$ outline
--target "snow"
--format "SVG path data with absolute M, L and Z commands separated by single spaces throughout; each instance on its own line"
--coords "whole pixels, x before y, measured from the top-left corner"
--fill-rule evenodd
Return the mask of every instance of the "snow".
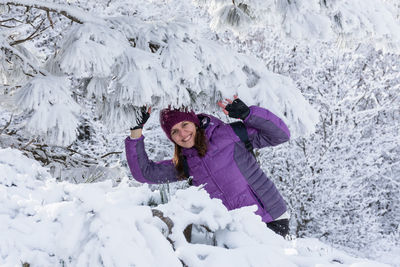
M 152 207 L 147 205 L 151 199 L 159 199 L 159 192 L 150 190 L 147 185 L 132 186 L 126 178 L 115 187 L 111 181 L 88 184 L 73 184 L 66 182 L 58 182 L 51 178 L 47 169 L 42 167 L 35 161 L 26 157 L 18 150 L 9 148 L 0 150 L 0 233 L 0 266 L 15 266 L 26 262 L 33 266 L 182 266 L 182 261 L 189 266 L 323 266 L 335 266 L 368 267 L 389 266 L 380 263 L 353 257 L 323 244 L 315 239 L 303 239 L 285 240 L 268 229 L 258 216 L 254 214 L 255 207 L 246 207 L 228 212 L 219 199 L 210 199 L 205 190 L 197 187 L 177 191 L 168 203 Z M 152 209 L 160 210 L 175 223 L 170 234 L 160 217 L 152 217 Z M 190 223 L 194 224 L 193 243 L 187 243 L 182 230 Z

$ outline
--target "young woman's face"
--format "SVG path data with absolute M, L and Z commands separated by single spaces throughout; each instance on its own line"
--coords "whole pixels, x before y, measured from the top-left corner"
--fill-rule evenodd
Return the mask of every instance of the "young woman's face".
M 171 137 L 174 142 L 178 145 L 184 148 L 191 148 L 194 146 L 195 142 L 196 130 L 196 126 L 193 122 L 187 121 L 183 121 L 181 122 L 176 124 L 172 127 L 171 132 Z

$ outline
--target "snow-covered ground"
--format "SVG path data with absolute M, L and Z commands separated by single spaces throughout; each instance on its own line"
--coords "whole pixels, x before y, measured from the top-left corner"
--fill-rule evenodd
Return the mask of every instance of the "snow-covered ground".
M 26 157 L 18 150 L 9 148 L 0 150 L 0 266 L 19 266 L 23 263 L 28 263 L 32 266 L 180 266 L 184 264 L 191 266 L 329 266 L 375 267 L 388 265 L 354 257 L 326 245 L 315 239 L 301 239 L 285 240 L 268 229 L 258 216 L 253 214 L 254 208 L 250 207 L 228 211 L 219 200 L 209 198 L 208 194 L 202 188 L 194 187 L 177 191 L 167 204 L 161 204 L 159 192 L 150 190 L 147 185 L 135 186 L 126 178 L 116 186 L 109 181 L 87 184 L 73 184 L 66 182 L 58 182 L 51 178 L 47 169 L 42 167 L 35 161 Z M 187 242 L 182 231 L 190 223 L 194 224 L 191 244 Z M 172 222 L 173 226 L 170 230 L 165 222 Z M 152 216 L 160 213 L 164 216 Z

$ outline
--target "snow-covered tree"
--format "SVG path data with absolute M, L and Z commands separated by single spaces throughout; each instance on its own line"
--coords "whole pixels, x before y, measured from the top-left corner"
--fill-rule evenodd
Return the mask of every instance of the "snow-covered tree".
M 169 104 L 177 106 L 189 106 L 215 109 L 217 100 L 237 93 L 246 101 L 266 106 L 281 116 L 285 114 L 294 134 L 302 135 L 313 131 L 317 116 L 315 112 L 299 93 L 290 79 L 269 72 L 260 61 L 253 57 L 241 54 L 223 47 L 213 40 L 207 40 L 198 33 L 195 25 L 184 19 L 166 21 L 146 20 L 142 17 L 121 15 L 102 17 L 95 14 L 86 15 L 83 10 L 64 5 L 41 2 L 33 3 L 15 0 L 6 2 L 13 13 L 19 11 L 19 6 L 43 11 L 52 27 L 54 25 L 51 15 L 59 16 L 63 15 L 72 21 L 73 25 L 63 29 L 63 38 L 54 45 L 58 47 L 54 55 L 49 55 L 43 64 L 32 64 L 34 71 L 59 76 L 68 75 L 72 80 L 87 80 L 79 89 L 64 83 L 64 96 L 68 98 L 68 91 L 82 97 L 86 97 L 97 105 L 98 116 L 112 129 L 126 129 L 134 119 L 135 109 L 144 105 L 151 105 L 155 107 L 163 107 Z M 71 133 L 63 140 L 54 137 L 50 130 L 55 124 L 48 121 L 47 126 L 44 121 L 37 132 L 58 144 L 70 144 L 74 139 Z M 29 86 L 23 86 L 16 98 L 22 95 L 30 95 L 25 90 L 35 91 L 42 90 L 41 83 L 28 81 Z M 61 125 L 66 120 L 58 120 L 58 128 L 76 131 L 79 122 Z M 63 109 L 65 118 L 72 118 L 77 110 L 72 104 L 70 109 Z M 47 108 L 38 104 L 30 107 L 35 113 L 40 114 L 39 108 Z M 23 63 L 28 64 L 30 60 L 22 56 Z M 64 99 L 59 103 L 71 103 L 70 100 Z M 5 50 L 12 46 L 5 43 Z M 13 54 L 20 55 L 13 47 Z M 6 36 L 5 41 L 10 40 L 12 36 Z M 15 26 L 16 30 L 26 24 Z

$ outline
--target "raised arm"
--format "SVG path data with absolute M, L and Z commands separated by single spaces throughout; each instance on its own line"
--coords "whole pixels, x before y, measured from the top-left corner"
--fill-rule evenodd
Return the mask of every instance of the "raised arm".
M 143 107 L 136 113 L 136 126 L 132 127 L 130 136 L 125 139 L 126 156 L 130 170 L 133 176 L 137 181 L 145 183 L 163 183 L 177 181 L 177 174 L 174 166 L 171 160 L 156 162 L 149 160 L 144 145 L 144 137 L 142 134 L 142 129 L 149 118 L 151 112 L 151 108 Z
M 169 182 L 173 182 L 177 181 L 177 174 L 174 166 L 171 160 L 167 160 L 158 162 L 154 162 L 149 159 L 145 150 L 144 145 L 144 137 L 143 135 L 136 139 L 132 139 L 131 137 L 126 137 L 125 142 L 126 156 L 130 170 L 134 178 L 138 181 L 144 183 L 156 184 Z
M 256 106 L 249 107 L 235 95 L 234 100 L 226 99 L 226 103 L 218 102 L 218 104 L 222 109 L 225 114 L 233 118 L 242 119 L 247 129 L 249 138 L 255 148 L 259 148 L 267 146 L 274 146 L 282 143 L 288 141 L 290 137 L 290 133 L 285 123 L 278 117 L 267 109 Z
M 288 128 L 284 122 L 278 117 L 267 109 L 256 106 L 251 106 L 249 115 L 243 121 L 246 126 L 248 133 L 249 139 L 252 143 L 254 148 L 261 148 L 267 146 L 275 146 L 285 142 L 290 139 L 290 133 Z

